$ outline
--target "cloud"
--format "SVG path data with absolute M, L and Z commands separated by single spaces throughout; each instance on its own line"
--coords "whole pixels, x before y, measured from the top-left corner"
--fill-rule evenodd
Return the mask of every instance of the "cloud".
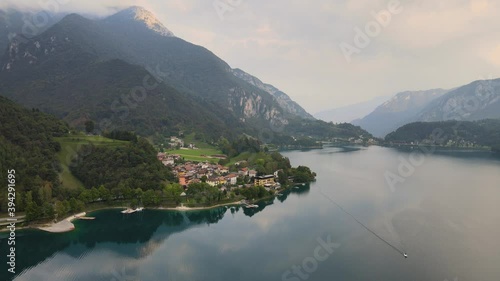
M 319 0 L 315 1 L 289 0 L 243 0 L 220 19 L 210 0 L 138 0 L 102 0 L 98 1 L 70 1 L 60 9 L 102 15 L 111 13 L 113 7 L 123 7 L 129 5 L 140 5 L 152 10 L 165 25 L 177 36 L 211 50 L 232 66 L 241 68 L 284 91 L 312 113 L 406 90 L 460 86 L 485 75 L 500 76 L 500 70 L 498 41 L 500 20 L 496 13 L 500 10 L 500 2 L 489 0 L 399 0 L 404 10 L 391 18 L 391 22 L 348 64 L 339 49 L 339 42 L 353 42 L 355 27 L 363 28 L 369 22 L 374 20 L 370 12 L 378 12 L 387 8 L 391 0 Z M 39 9 L 37 0 L 8 0 L 2 5 L 11 4 Z

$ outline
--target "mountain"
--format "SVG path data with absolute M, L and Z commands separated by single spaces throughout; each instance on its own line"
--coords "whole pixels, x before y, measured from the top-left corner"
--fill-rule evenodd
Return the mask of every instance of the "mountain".
M 185 129 L 196 130 L 216 139 L 221 135 L 229 135 L 244 127 L 238 120 L 215 112 L 225 112 L 212 103 L 206 102 L 180 92 L 165 83 L 160 84 L 143 68 L 117 59 L 103 60 L 97 55 L 89 50 L 89 46 L 81 45 L 63 34 L 67 25 L 57 24 L 46 32 L 27 43 L 13 43 L 3 59 L 4 68 L 0 75 L 0 94 L 13 99 L 28 107 L 34 107 L 53 114 L 76 126 L 82 127 L 86 120 L 94 120 L 101 130 L 119 129 L 124 130 L 133 130 L 142 135 L 151 135 L 157 132 L 172 134 Z M 67 16 L 66 21 L 82 21 L 78 15 Z
M 500 146 L 500 119 L 487 119 L 478 121 L 460 121 L 454 120 L 438 122 L 416 122 L 404 125 L 386 136 L 385 140 L 390 143 L 409 143 L 431 145 L 436 145 L 452 147 L 477 147 L 485 146 L 493 148 Z M 439 129 L 439 135 L 434 133 Z
M 378 106 L 382 103 L 388 100 L 391 97 L 385 96 L 380 96 L 367 101 L 346 106 L 327 110 L 316 113 L 313 117 L 329 122 L 340 123 L 347 122 L 351 122 L 354 120 L 362 118 L 370 113 Z
M 249 74 L 240 69 L 236 68 L 237 69 L 232 69 L 233 74 L 237 77 L 255 86 L 260 89 L 265 91 L 273 96 L 277 102 L 287 113 L 308 119 L 314 119 L 314 117 L 310 114 L 298 104 L 294 101 L 285 93 L 281 91 L 272 85 L 264 83 L 256 77 Z
M 0 84 L 1 94 L 27 106 L 39 108 L 46 112 L 52 113 L 77 126 L 90 119 L 101 125 L 101 130 L 108 129 L 133 130 L 142 135 L 148 136 L 154 133 L 169 134 L 183 130 L 198 131 L 214 141 L 223 135 L 228 137 L 235 136 L 243 132 L 255 136 L 276 128 L 285 128 L 278 134 L 288 134 L 302 129 L 289 126 L 310 126 L 300 115 L 300 107 L 289 106 L 285 95 L 275 92 L 276 97 L 234 75 L 233 69 L 225 62 L 203 47 L 192 44 L 176 37 L 149 12 L 139 7 L 131 7 L 106 18 L 97 20 L 88 19 L 77 14 L 70 14 L 41 34 L 26 41 L 11 41 L 1 61 Z M 334 124 L 330 124 L 332 131 L 338 131 Z
M 376 108 L 374 111 L 361 119 L 353 121 L 353 124 L 358 125 L 369 132 L 378 137 L 382 137 L 403 125 L 411 122 L 416 121 L 416 116 L 428 105 L 434 100 L 445 94 L 448 90 L 440 89 L 431 89 L 433 90 L 419 91 L 409 91 L 398 93 L 392 98 Z
M 118 25 L 122 24 L 132 28 L 129 32 L 132 33 L 148 31 L 151 31 L 159 35 L 167 37 L 174 37 L 174 34 L 163 25 L 163 23 L 156 18 L 153 13 L 141 7 L 137 6 L 133 6 L 129 8 L 121 11 L 105 19 L 105 22 L 109 24 Z
M 61 13 L 52 13 L 48 11 L 43 11 L 43 14 L 38 15 L 38 18 L 36 12 L 28 11 L 20 11 L 13 9 L 6 9 L 4 10 L 0 9 L 0 54 L 4 52 L 11 41 L 15 40 L 19 42 L 26 42 L 28 39 L 40 34 L 49 28 L 63 18 L 65 14 Z
M 468 121 L 492 118 L 500 118 L 500 79 L 488 80 L 475 81 L 467 85 L 452 90 L 445 95 L 437 99 L 426 107 L 416 118 L 420 121 L 442 121 L 454 119 L 455 120 L 468 120 Z

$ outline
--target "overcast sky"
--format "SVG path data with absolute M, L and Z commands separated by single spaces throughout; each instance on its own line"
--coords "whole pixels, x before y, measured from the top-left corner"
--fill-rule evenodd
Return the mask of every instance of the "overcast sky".
M 34 9 L 44 9 L 41 3 L 61 3 L 58 8 L 62 11 L 78 12 L 105 15 L 120 7 L 139 5 L 151 10 L 176 36 L 207 48 L 230 64 L 252 74 L 284 91 L 311 113 L 367 100 L 377 96 L 391 95 L 403 90 L 421 90 L 433 88 L 449 88 L 461 85 L 480 79 L 500 77 L 500 4 L 493 0 L 400 0 L 399 5 L 391 0 L 170 0 L 104 0 L 94 1 L 72 0 L 2 0 L 3 6 L 10 2 L 28 6 Z M 383 25 L 373 23 L 372 11 L 376 13 L 385 9 L 392 15 L 389 21 L 386 16 Z M 369 42 L 360 39 L 357 45 L 354 41 L 357 27 L 365 33 L 368 25 Z M 348 60 L 339 45 L 352 52 Z M 218 4 L 219 10 L 215 10 L 214 3 Z

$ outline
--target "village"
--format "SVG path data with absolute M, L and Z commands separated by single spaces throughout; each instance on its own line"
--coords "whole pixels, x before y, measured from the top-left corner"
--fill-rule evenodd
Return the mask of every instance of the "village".
M 184 161 L 181 155 L 159 152 L 157 155 L 158 160 L 162 162 L 165 166 L 170 166 L 179 180 L 179 184 L 185 187 L 190 184 L 204 182 L 211 186 L 219 187 L 222 191 L 234 188 L 240 188 L 256 186 L 262 186 L 268 190 L 275 190 L 281 187 L 280 183 L 276 181 L 280 170 L 275 171 L 273 174 L 265 175 L 258 175 L 257 171 L 246 167 L 247 161 L 240 161 L 231 166 L 231 168 L 218 164 L 212 163 L 208 161 L 201 162 L 189 161 Z

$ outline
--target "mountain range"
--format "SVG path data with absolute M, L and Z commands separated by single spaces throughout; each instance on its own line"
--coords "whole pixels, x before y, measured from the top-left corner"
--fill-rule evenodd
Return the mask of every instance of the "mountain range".
M 403 125 L 412 122 L 417 114 L 435 99 L 443 95 L 447 91 L 442 89 L 432 89 L 434 90 L 422 91 L 408 91 L 399 93 L 379 106 L 372 112 L 366 116 L 358 120 L 354 120 L 353 124 L 358 125 L 378 137 L 382 137 Z
M 12 38 L 6 43 L 5 52 L 1 60 L 0 85 L 0 94 L 26 106 L 36 108 L 54 114 L 75 126 L 80 126 L 89 119 L 99 124 L 98 129 L 105 130 L 114 128 L 132 130 L 145 135 L 161 132 L 170 133 L 185 130 L 197 130 L 213 140 L 222 135 L 231 136 L 244 132 L 256 136 L 263 130 L 284 127 L 283 133 L 304 131 L 293 126 L 308 126 L 312 123 L 323 122 L 316 120 L 282 91 L 239 69 L 232 69 L 228 64 L 208 50 L 177 37 L 150 12 L 140 7 L 134 6 L 102 19 L 89 19 L 76 14 L 67 15 L 38 35 L 31 38 Z M 342 128 L 349 136 L 359 134 L 359 127 L 351 133 Z M 338 131 L 334 124 L 326 123 L 330 131 Z
M 452 120 L 467 121 L 473 121 L 485 119 L 500 119 L 500 79 L 491 79 L 489 80 L 479 80 L 463 86 L 448 90 L 440 89 L 435 89 L 424 91 L 409 91 L 396 94 L 394 97 L 379 106 L 371 113 L 359 120 L 354 120 L 353 124 L 361 126 L 364 129 L 376 136 L 383 137 L 389 133 L 406 124 L 420 121 L 423 122 L 435 122 Z

